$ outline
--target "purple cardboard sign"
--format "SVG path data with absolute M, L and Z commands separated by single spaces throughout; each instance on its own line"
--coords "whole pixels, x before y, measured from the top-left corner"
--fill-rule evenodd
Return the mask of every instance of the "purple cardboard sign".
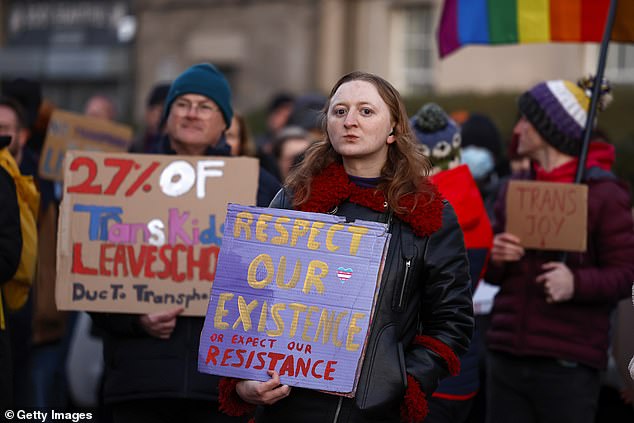
M 268 370 L 277 370 L 283 384 L 353 396 L 355 390 L 389 237 L 386 225 L 377 222 L 357 221 L 347 224 L 344 217 L 279 209 L 260 208 L 230 204 L 227 210 L 224 235 L 204 326 L 201 335 L 198 362 L 198 371 L 224 376 L 264 381 L 269 379 Z

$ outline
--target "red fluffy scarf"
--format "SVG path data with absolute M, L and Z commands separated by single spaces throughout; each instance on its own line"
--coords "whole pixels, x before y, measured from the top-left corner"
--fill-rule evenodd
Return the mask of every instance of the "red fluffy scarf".
M 305 203 L 298 207 L 299 210 L 323 213 L 330 212 L 337 206 L 347 200 L 354 203 L 382 213 L 386 210 L 386 202 L 383 193 L 373 188 L 360 187 L 350 181 L 342 165 L 337 163 L 333 163 L 327 167 L 318 175 L 314 177 L 311 184 L 310 197 Z M 405 195 L 398 204 L 411 212 L 402 214 L 394 213 L 398 218 L 411 226 L 417 236 L 422 237 L 428 236 L 440 229 L 442 222 L 442 197 L 436 187 L 425 178 L 418 193 Z

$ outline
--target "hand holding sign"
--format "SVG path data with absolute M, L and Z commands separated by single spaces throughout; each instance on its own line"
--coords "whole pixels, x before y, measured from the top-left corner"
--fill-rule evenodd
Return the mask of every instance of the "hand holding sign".
M 493 262 L 500 263 L 508 261 L 517 261 L 521 259 L 525 252 L 520 243 L 520 239 L 516 236 L 510 233 L 505 232 L 497 234 L 494 238 L 493 245 L 491 252 L 491 259 Z
M 255 381 L 241 381 L 236 386 L 236 391 L 243 400 L 251 404 L 258 405 L 271 405 L 284 398 L 290 394 L 291 388 L 287 385 L 281 385 L 279 374 L 273 370 L 269 370 L 268 373 L 272 378 L 268 381 L 263 382 Z
M 184 307 L 179 307 L 172 310 L 153 313 L 140 316 L 139 321 L 143 329 L 150 335 L 162 339 L 169 339 L 176 325 L 176 318 L 184 311 Z

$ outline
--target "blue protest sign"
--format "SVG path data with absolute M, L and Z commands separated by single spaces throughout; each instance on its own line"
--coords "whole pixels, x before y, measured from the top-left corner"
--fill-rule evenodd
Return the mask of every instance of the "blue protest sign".
M 204 326 L 201 336 L 198 363 L 201 372 L 252 380 L 269 380 L 268 370 L 277 370 L 283 384 L 350 395 L 355 391 L 389 237 L 385 224 L 364 221 L 346 222 L 343 216 L 253 207 L 230 204 L 227 210 L 224 235 Z

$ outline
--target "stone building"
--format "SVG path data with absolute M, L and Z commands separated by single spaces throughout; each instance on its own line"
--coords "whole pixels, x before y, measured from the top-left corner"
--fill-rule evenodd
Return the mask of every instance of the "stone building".
M 272 95 L 281 90 L 299 93 L 314 91 L 326 92 L 339 76 L 350 70 L 359 69 L 378 73 L 394 83 L 403 94 L 412 95 L 432 91 L 439 93 L 518 91 L 544 78 L 575 78 L 595 71 L 599 47 L 591 44 L 542 44 L 492 47 L 472 46 L 461 49 L 445 59 L 438 60 L 435 35 L 442 0 L 75 0 L 0 0 L 0 79 L 26 75 L 42 80 L 46 94 L 64 108 L 79 109 L 82 101 L 95 91 L 105 92 L 116 98 L 123 112 L 119 119 L 130 122 L 139 122 L 146 95 L 154 83 L 171 79 L 191 64 L 203 61 L 213 62 L 226 73 L 233 87 L 236 107 L 245 112 L 264 106 Z M 614 45 L 611 50 L 607 73 L 613 80 L 634 84 L 634 47 Z

